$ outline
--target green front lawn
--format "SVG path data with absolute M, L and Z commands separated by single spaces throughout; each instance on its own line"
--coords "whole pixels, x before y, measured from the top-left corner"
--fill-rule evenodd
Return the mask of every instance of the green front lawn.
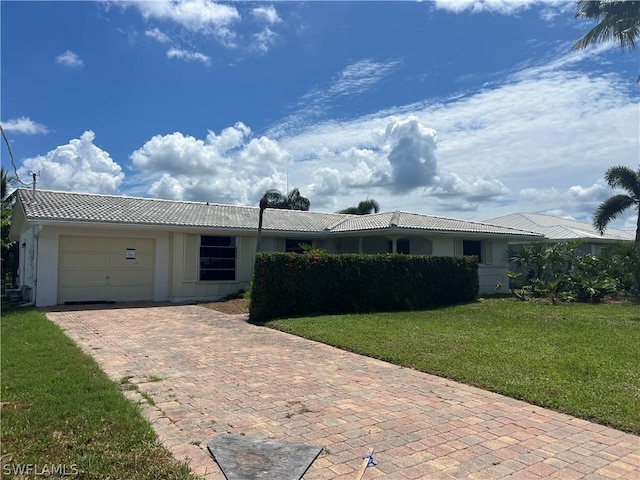
M 629 304 L 580 304 L 546 305 L 503 298 L 484 300 L 471 304 L 426 311 L 313 317 L 271 321 L 269 326 L 344 349 L 459 381 L 640 435 L 640 306 Z
M 25 478 L 48 471 L 59 473 L 53 478 L 68 476 L 86 479 L 194 479 L 186 465 L 177 463 L 165 448 L 159 444 L 149 423 L 142 418 L 138 407 L 125 398 L 117 385 L 109 380 L 94 361 L 80 350 L 58 327 L 46 319 L 42 313 L 34 309 L 3 310 L 1 322 L 1 426 L 2 478 L 23 478 L 19 473 L 21 468 Z

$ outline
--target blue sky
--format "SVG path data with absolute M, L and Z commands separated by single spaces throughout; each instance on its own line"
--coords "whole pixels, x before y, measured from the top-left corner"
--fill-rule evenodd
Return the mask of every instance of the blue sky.
M 316 211 L 338 211 L 368 197 L 376 199 L 385 211 L 397 209 L 478 221 L 515 212 L 548 213 L 588 221 L 597 205 L 614 192 L 601 179 L 607 168 L 618 163 L 636 169 L 640 161 L 640 85 L 635 82 L 640 69 L 638 52 L 623 52 L 614 44 L 579 52 L 570 47 L 593 24 L 574 19 L 574 2 L 517 0 L 405 2 L 243 2 L 223 3 L 198 0 L 187 2 L 1 2 L 1 120 L 13 152 L 20 180 L 30 182 L 30 172 L 39 172 L 38 188 L 254 205 L 267 188 L 298 187 Z M 613 225 L 634 228 L 633 211 Z M 12 169 L 5 146 L 1 147 L 3 166 Z

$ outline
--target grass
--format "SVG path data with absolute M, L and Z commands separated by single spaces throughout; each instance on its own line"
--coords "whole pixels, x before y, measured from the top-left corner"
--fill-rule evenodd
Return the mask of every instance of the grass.
M 510 299 L 489 299 L 470 304 L 427 311 L 328 316 L 270 321 L 268 326 L 354 352 L 455 380 L 640 435 L 640 307 L 629 304 L 608 304 L 596 305 L 580 304 L 546 305 L 530 302 L 525 303 Z
M 187 465 L 175 461 L 168 451 L 159 444 L 149 423 L 141 417 L 139 407 L 125 398 L 121 391 L 131 385 L 128 378 L 123 378 L 118 384 L 109 380 L 92 358 L 85 354 L 55 325 L 34 309 L 5 310 L 1 318 L 2 381 L 0 398 L 2 402 L 2 420 L 1 443 L 3 475 L 30 464 L 39 470 L 64 465 L 68 474 L 75 474 L 84 479 L 196 479 L 189 472 Z

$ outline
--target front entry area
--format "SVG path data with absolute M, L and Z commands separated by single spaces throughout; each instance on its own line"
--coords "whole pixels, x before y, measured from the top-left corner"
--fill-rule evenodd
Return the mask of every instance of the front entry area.
M 154 261 L 154 239 L 144 238 L 95 237 L 75 236 L 60 236 L 59 241 L 58 291 L 57 304 L 63 304 L 69 302 L 138 301 L 152 300 L 153 296 Z

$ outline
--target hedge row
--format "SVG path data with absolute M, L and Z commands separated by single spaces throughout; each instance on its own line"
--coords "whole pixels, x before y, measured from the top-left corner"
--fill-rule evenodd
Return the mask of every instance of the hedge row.
M 258 253 L 256 260 L 251 296 L 250 319 L 258 323 L 284 317 L 386 311 L 397 311 L 423 309 L 471 301 L 477 298 L 479 290 L 478 273 L 478 263 L 476 257 L 440 257 L 436 256 L 333 254 Z

